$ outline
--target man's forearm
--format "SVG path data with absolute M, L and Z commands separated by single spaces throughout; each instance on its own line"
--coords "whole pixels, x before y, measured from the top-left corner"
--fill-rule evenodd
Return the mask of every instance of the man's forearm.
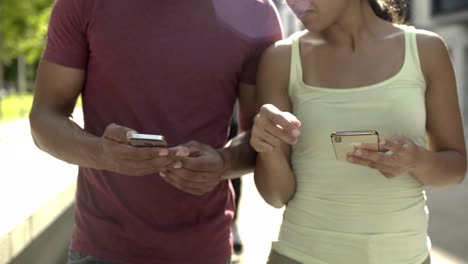
M 99 169 L 102 165 L 100 161 L 102 151 L 99 138 L 86 132 L 73 121 L 61 114 L 47 110 L 33 110 L 30 115 L 31 132 L 35 143 L 40 149 L 55 157 L 68 163 L 78 165 L 83 167 Z
M 250 146 L 250 131 L 244 132 L 235 137 L 227 144 L 225 148 L 220 149 L 220 154 L 221 153 L 225 162 L 225 169 L 223 174 L 221 177 L 224 179 L 229 179 L 238 178 L 248 173 L 252 172 L 253 168 L 255 164 L 256 153 L 254 149 Z

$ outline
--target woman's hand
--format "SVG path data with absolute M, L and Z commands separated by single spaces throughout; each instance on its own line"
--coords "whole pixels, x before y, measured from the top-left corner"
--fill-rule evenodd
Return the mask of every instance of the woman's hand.
M 355 147 L 354 151 L 347 154 L 347 161 L 351 163 L 369 167 L 378 170 L 383 175 L 388 178 L 396 177 L 406 173 L 410 173 L 418 167 L 428 150 L 416 144 L 405 136 L 395 136 L 389 139 L 380 138 L 379 143 L 379 151 L 372 150 L 371 146 L 366 146 L 369 144 L 363 144 L 359 147 Z
M 295 144 L 300 134 L 300 129 L 301 123 L 295 116 L 288 112 L 281 111 L 273 105 L 269 104 L 265 104 L 261 108 L 258 114 L 255 116 L 252 130 L 252 134 L 250 142 L 253 148 L 258 152 L 269 152 L 279 147 L 281 143 Z

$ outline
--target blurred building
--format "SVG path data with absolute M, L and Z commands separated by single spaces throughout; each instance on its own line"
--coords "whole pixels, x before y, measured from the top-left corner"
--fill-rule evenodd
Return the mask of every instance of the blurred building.
M 465 121 L 465 125 L 468 125 L 468 35 L 468 0 L 412 0 L 411 5 L 411 21 L 416 27 L 430 30 L 442 36 L 449 48 L 456 73 L 458 85 L 460 102 Z

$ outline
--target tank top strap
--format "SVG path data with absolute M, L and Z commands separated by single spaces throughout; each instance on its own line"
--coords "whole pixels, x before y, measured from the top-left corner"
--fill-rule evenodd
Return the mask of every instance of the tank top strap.
M 305 31 L 300 31 L 295 33 L 290 36 L 291 42 L 291 59 L 290 66 L 289 89 L 291 93 L 291 87 L 297 87 L 297 85 L 303 77 L 301 57 L 300 54 L 300 37 L 307 33 L 307 30 L 303 30 Z
M 406 77 L 413 79 L 415 78 L 422 82 L 426 82 L 424 76 L 422 72 L 417 41 L 417 30 L 412 26 L 408 26 L 404 25 L 399 27 L 404 30 L 405 38 L 405 53 L 404 64 L 402 70 L 402 74 Z

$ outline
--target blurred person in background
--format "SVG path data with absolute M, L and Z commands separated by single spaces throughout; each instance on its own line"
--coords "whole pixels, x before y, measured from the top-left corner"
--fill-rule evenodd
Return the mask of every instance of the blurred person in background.
M 286 0 L 306 29 L 268 48 L 261 59 L 257 85 L 259 102 L 262 106 L 254 121 L 251 144 L 259 152 L 254 176 L 256 185 L 264 200 L 275 207 L 286 206 L 278 240 L 273 243 L 268 263 L 278 264 L 303 263 L 415 264 L 430 263 L 430 243 L 427 232 L 428 218 L 424 188 L 455 185 L 463 181 L 466 170 L 466 152 L 454 72 L 447 48 L 442 39 L 433 33 L 398 24 L 402 21 L 398 15 L 405 9 L 403 1 L 349 0 Z M 373 143 L 362 144 L 358 142 L 346 152 L 344 161 L 336 158 L 330 136 L 334 131 L 370 130 L 376 130 L 380 137 Z
M 232 184 L 235 194 L 235 209 L 233 222 L 232 226 L 233 242 L 233 249 L 235 254 L 241 254 L 243 250 L 243 246 L 238 230 L 238 226 L 237 224 L 240 201 L 242 182 L 241 177 L 231 179 Z M 232 118 L 229 135 L 229 139 L 233 138 L 240 132 L 238 128 L 237 107 L 237 103 L 234 110 L 233 120 Z
M 236 99 L 239 103 L 239 122 L 241 131 L 249 131 L 256 111 L 255 92 L 256 70 L 260 55 L 264 49 L 282 37 L 282 31 L 276 10 L 270 1 L 242 0 L 231 1 L 215 0 L 189 1 L 137 1 L 55 0 L 49 27 L 47 44 L 38 71 L 33 105 L 30 120 L 33 138 L 39 148 L 68 163 L 79 165 L 75 210 L 75 219 L 68 260 L 70 264 L 100 263 L 167 264 L 193 263 L 214 264 L 230 263 L 232 248 L 231 224 L 234 212 L 234 198 L 228 178 L 240 177 L 254 166 L 255 154 L 249 143 L 249 133 L 241 133 L 232 139 L 229 146 L 225 146 Z M 127 135 L 137 132 L 164 135 L 169 143 L 168 148 L 137 148 L 128 144 Z M 84 128 L 79 127 L 70 117 L 80 94 L 83 100 Z

